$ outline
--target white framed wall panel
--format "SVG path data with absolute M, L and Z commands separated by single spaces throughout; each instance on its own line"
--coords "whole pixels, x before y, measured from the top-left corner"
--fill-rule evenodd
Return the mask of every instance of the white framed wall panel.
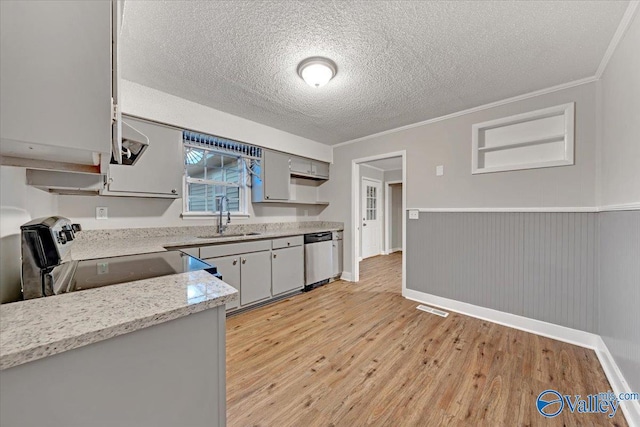
M 575 103 L 569 103 L 472 125 L 472 174 L 517 170 L 569 165 L 574 165 L 574 131 Z

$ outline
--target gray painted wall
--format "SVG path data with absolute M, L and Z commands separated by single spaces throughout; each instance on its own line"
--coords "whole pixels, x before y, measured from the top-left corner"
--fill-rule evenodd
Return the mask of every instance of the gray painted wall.
M 633 392 L 640 389 L 640 211 L 599 212 L 600 255 L 599 318 L 598 330 Z
M 427 293 L 590 332 L 597 332 L 598 320 L 597 287 L 597 213 L 426 213 L 421 211 L 419 220 L 407 220 L 407 288 Z
M 635 17 L 622 40 L 618 45 L 599 83 L 600 104 L 601 118 L 599 151 L 600 155 L 599 170 L 599 193 L 600 205 L 607 205 L 640 202 L 640 77 L 640 55 L 637 50 L 640 45 L 640 12 Z
M 402 169 L 399 169 L 395 170 L 389 170 L 384 172 L 384 180 L 385 182 L 390 181 L 402 181 Z
M 344 240 L 345 248 L 349 248 L 352 240 L 351 193 L 351 163 L 353 159 L 405 150 L 407 154 L 406 187 L 406 208 L 489 207 L 593 207 L 595 203 L 596 84 L 590 83 L 473 113 L 380 136 L 335 148 L 331 179 L 320 188 L 320 199 L 327 200 L 331 203 L 319 216 L 321 220 L 332 220 L 344 222 L 345 226 Z M 576 102 L 575 165 L 569 166 L 476 175 L 471 175 L 471 128 L 472 124 L 569 102 Z M 348 273 L 351 268 L 351 251 L 345 250 L 345 268 Z M 444 165 L 444 176 L 435 176 L 436 165 Z

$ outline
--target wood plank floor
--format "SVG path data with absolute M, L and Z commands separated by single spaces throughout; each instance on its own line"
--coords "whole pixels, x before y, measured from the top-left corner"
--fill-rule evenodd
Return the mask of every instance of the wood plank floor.
M 454 313 L 445 318 L 415 310 L 417 304 L 401 297 L 401 254 L 395 254 L 367 259 L 361 263 L 361 281 L 357 284 L 339 281 L 277 303 L 229 318 L 227 328 L 227 414 L 229 426 L 427 426 L 450 425 L 472 426 L 569 425 L 627 425 L 620 409 L 612 420 L 601 414 L 571 414 L 566 408 L 557 418 L 545 419 L 535 410 L 535 399 L 540 392 L 552 388 L 564 393 L 586 395 L 611 390 L 593 351 Z

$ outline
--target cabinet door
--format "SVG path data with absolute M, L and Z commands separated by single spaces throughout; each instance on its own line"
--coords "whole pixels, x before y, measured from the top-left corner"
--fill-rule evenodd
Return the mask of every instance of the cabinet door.
M 184 171 L 182 145 L 182 131 L 149 122 L 124 117 L 124 121 L 149 138 L 149 145 L 134 165 L 121 165 L 113 164 L 109 165 L 109 191 L 131 193 L 136 196 L 155 195 L 174 197 L 180 197 L 182 192 L 182 182 Z
M 304 284 L 304 251 L 303 246 L 289 247 L 272 251 L 272 292 L 274 296 L 283 293 L 303 288 Z
M 241 261 L 241 289 L 240 302 L 242 306 L 271 297 L 271 255 L 270 251 L 259 252 L 240 255 Z
M 111 150 L 111 95 L 112 75 L 111 52 L 111 1 L 48 1 L 42 2 L 28 1 L 2 2 L 0 8 L 2 33 L 0 51 L 0 94 L 0 131 L 4 153 L 5 145 L 14 150 L 13 155 L 21 156 L 20 147 L 27 149 L 24 157 L 81 163 L 80 154 L 95 152 L 108 154 Z M 51 150 L 59 146 L 62 150 Z
M 217 267 L 218 271 L 222 276 L 223 281 L 241 292 L 241 272 L 240 263 L 241 261 L 240 256 L 229 256 L 227 257 L 223 257 L 207 259 L 205 261 Z M 238 308 L 239 306 L 240 296 L 237 300 L 229 302 L 225 305 L 227 310 Z
M 314 162 L 315 170 L 315 175 L 319 177 L 324 177 L 329 178 L 329 173 L 330 167 L 329 163 L 321 162 Z
M 343 240 L 332 240 L 332 276 L 336 277 L 341 275 L 343 268 Z
M 263 159 L 264 187 L 264 198 L 267 200 L 289 200 L 290 173 L 289 166 L 289 155 L 273 151 L 265 150 Z
M 290 171 L 295 173 L 310 174 L 311 172 L 311 161 L 303 158 L 292 156 L 291 158 Z

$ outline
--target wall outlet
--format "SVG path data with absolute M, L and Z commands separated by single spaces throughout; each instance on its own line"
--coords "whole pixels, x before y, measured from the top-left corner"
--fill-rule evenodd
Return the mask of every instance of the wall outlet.
M 104 220 L 108 219 L 108 208 L 106 207 L 96 207 L 96 219 L 99 220 Z
M 415 209 L 411 209 L 410 211 L 409 209 L 409 219 L 419 219 L 419 210 Z
M 443 165 L 439 165 L 437 166 L 436 167 L 436 176 L 443 176 L 444 174 L 444 167 Z

